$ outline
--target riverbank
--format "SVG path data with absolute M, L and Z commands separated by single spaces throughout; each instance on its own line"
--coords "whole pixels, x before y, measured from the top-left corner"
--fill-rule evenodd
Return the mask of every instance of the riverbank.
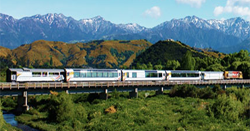
M 36 129 L 35 129 L 23 124 L 18 123 L 15 119 L 15 115 L 11 113 L 5 111 L 1 111 L 3 112 L 3 117 L 6 122 L 7 123 L 14 127 L 19 128 L 15 130 L 26 131 L 40 131 Z

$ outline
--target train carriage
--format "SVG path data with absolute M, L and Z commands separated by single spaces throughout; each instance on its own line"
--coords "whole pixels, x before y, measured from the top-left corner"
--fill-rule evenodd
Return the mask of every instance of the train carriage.
M 65 81 L 67 82 L 76 81 L 74 82 L 80 81 L 84 81 L 82 82 L 89 81 L 120 81 L 121 79 L 121 71 L 117 69 L 79 69 L 65 68 Z
M 38 82 L 36 81 L 46 82 L 63 81 L 64 79 L 64 75 L 63 77 L 64 70 L 62 69 L 37 69 L 21 68 L 23 69 L 15 68 L 9 68 L 7 71 L 7 82 Z
M 224 72 L 216 71 L 201 71 L 202 80 L 223 80 L 224 78 Z
M 157 81 L 166 80 L 166 74 L 165 76 L 166 72 L 163 70 L 122 70 L 122 81 L 142 81 L 146 80 L 151 81 Z

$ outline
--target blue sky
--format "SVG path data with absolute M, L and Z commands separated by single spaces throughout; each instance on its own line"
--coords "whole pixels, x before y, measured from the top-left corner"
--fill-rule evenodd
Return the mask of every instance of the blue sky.
M 136 23 L 143 26 L 150 28 L 155 26 L 163 22 L 168 21 L 175 18 L 176 19 L 183 18 L 187 16 L 192 16 L 194 15 L 204 19 L 226 19 L 234 17 L 241 17 L 247 20 L 250 20 L 250 0 L 0 0 L 0 13 L 3 13 L 12 16 L 17 19 L 27 16 L 32 16 L 38 14 L 43 15 L 49 13 L 61 13 L 66 16 L 70 16 L 77 20 L 91 18 L 99 15 L 100 16 L 109 21 L 116 24 L 124 23 Z

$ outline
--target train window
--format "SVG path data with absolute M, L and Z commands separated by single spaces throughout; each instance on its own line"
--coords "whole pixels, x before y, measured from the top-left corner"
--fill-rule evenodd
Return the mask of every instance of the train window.
M 96 72 L 92 72 L 92 77 L 97 77 L 97 73 Z
M 150 77 L 150 73 L 145 73 L 145 77 Z
M 103 77 L 103 73 L 102 72 L 98 72 L 97 75 L 97 77 Z
M 76 78 L 80 77 L 80 72 L 74 72 L 74 77 Z
M 108 73 L 107 72 L 103 72 L 103 77 L 108 77 Z
M 158 74 L 156 73 L 151 73 L 151 77 L 157 77 Z
M 57 72 L 49 72 L 49 76 L 56 76 L 60 74 Z
M 17 73 L 13 71 L 12 70 L 11 75 L 16 75 Z
M 91 72 L 87 72 L 87 77 L 91 77 Z
M 42 76 L 45 77 L 47 76 L 47 72 L 42 72 Z
M 158 73 L 160 74 L 157 76 L 162 77 L 162 73 Z
M 129 78 L 129 71 L 127 74 L 127 78 Z
M 118 77 L 118 73 L 114 73 L 113 77 L 114 75 L 114 77 Z M 120 77 L 120 72 L 119 75 Z
M 137 73 L 136 72 L 132 72 L 132 78 L 137 78 Z
M 71 75 L 69 74 L 71 73 L 67 72 L 67 76 Z
M 80 73 L 80 77 L 86 77 L 86 73 Z
M 199 77 L 199 74 L 197 73 L 174 73 L 173 72 L 172 77 Z
M 32 72 L 32 77 L 41 77 L 41 72 Z
M 109 77 L 113 77 L 113 74 L 115 73 L 109 73 Z
M 147 73 L 146 71 L 145 76 L 146 77 L 157 77 L 157 73 Z

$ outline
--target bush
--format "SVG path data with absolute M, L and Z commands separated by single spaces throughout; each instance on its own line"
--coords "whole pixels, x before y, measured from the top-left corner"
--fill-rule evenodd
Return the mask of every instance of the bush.
M 200 97 L 200 98 L 207 99 L 212 99 L 216 97 L 217 96 L 215 92 L 214 92 L 212 88 L 208 87 L 200 89 L 200 95 L 199 93 Z
M 198 97 L 199 89 L 197 88 L 193 85 L 177 85 L 175 86 L 171 89 L 169 94 L 171 95 L 169 96 L 187 97 L 192 97 L 196 98 Z
M 66 121 L 72 121 L 74 117 L 75 112 L 74 111 L 74 105 L 70 95 L 69 95 L 64 92 L 60 93 L 57 96 L 53 95 L 52 94 L 51 100 L 49 104 L 50 105 L 48 113 L 50 114 L 48 115 L 50 120 L 55 121 L 60 123 Z
M 219 95 L 214 104 L 212 104 L 209 108 L 208 106 L 209 115 L 214 116 L 216 118 L 221 119 L 225 121 L 230 121 L 235 122 L 239 120 L 241 115 L 244 113 L 244 106 L 241 102 L 237 100 L 237 97 L 233 94 L 229 94 L 229 96 L 225 95 L 227 94 L 221 94 L 223 95 Z
M 17 105 L 17 99 L 16 101 L 17 97 L 3 97 L 2 102 L 3 107 L 7 107 L 12 108 L 14 109 Z

